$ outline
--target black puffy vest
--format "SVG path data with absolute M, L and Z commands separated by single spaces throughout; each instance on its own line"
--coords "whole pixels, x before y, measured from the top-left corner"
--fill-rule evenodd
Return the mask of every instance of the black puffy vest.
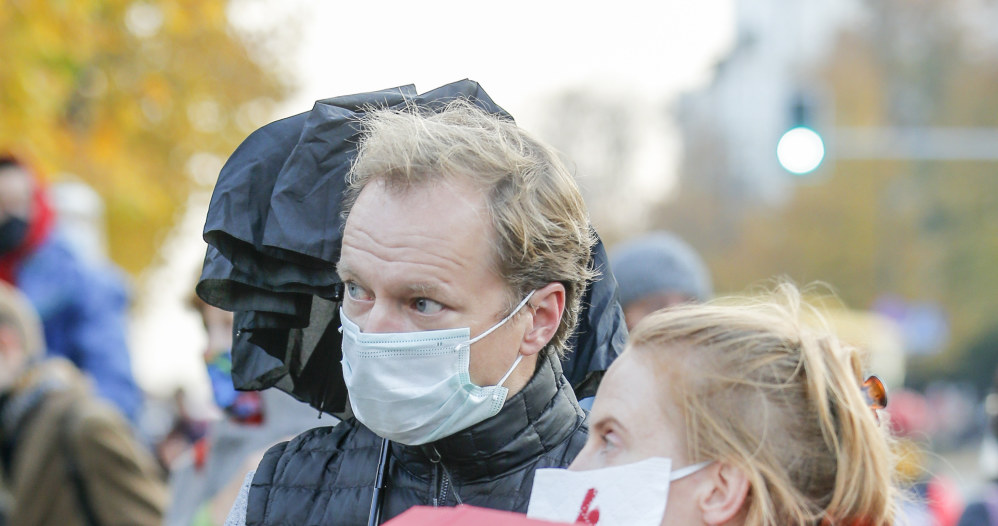
M 556 359 L 541 360 L 533 377 L 521 391 L 507 400 L 499 414 L 456 434 L 423 446 L 408 446 L 390 442 L 381 517 L 384 522 L 415 505 L 452 506 L 460 502 L 481 507 L 526 512 L 533 481 L 534 469 L 567 466 L 585 444 L 588 433 L 584 414 Z M 246 519 L 247 526 L 368 525 L 382 439 L 354 419 L 348 419 L 333 427 L 315 428 L 268 450 L 252 480 Z

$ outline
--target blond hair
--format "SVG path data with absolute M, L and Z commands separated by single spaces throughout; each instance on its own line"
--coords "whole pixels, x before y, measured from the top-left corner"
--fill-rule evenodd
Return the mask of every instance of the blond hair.
M 19 290 L 5 282 L 0 282 L 0 326 L 10 327 L 18 334 L 22 348 L 28 358 L 33 358 L 43 355 L 45 351 L 45 341 L 41 323 L 36 310 Z
M 594 242 L 583 199 L 573 178 L 554 151 L 519 128 L 513 122 L 485 112 L 466 100 L 457 99 L 436 112 L 414 107 L 398 110 L 370 110 L 361 120 L 362 139 L 347 181 L 343 210 L 345 220 L 362 189 L 373 181 L 383 182 L 390 190 L 401 192 L 439 180 L 458 179 L 469 181 L 484 193 L 494 231 L 493 242 L 494 269 L 509 287 L 509 310 L 529 292 L 552 282 L 561 282 L 566 290 L 566 303 L 560 326 L 545 351 L 564 354 L 567 340 L 577 322 L 581 299 L 587 283 L 595 276 L 589 264 L 590 249 Z
M 635 327 L 628 346 L 653 358 L 685 420 L 690 461 L 722 460 L 743 469 L 751 486 L 746 507 L 748 525 L 841 524 L 892 525 L 897 493 L 889 436 L 863 398 L 860 355 L 824 328 L 805 325 L 801 316 L 810 313 L 807 320 L 821 320 L 820 313 L 803 302 L 796 286 L 782 282 L 767 299 L 681 307 L 652 314 Z

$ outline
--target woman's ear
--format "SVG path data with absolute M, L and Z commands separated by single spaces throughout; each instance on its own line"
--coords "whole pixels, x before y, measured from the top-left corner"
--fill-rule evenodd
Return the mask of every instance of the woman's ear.
M 704 523 L 711 525 L 718 525 L 727 524 L 744 513 L 746 507 L 750 485 L 747 477 L 741 469 L 725 462 L 719 461 L 708 468 L 709 485 L 699 497 L 699 503 Z
M 566 293 L 564 286 L 558 282 L 552 282 L 534 292 L 524 309 L 532 321 L 528 326 L 523 338 L 521 345 L 520 353 L 525 356 L 537 354 L 549 343 L 556 333 L 560 325 L 565 306 Z

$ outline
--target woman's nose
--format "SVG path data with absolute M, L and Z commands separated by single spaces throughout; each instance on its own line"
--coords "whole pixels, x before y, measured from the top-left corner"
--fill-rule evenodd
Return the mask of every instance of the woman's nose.
M 584 447 L 572 462 L 568 468 L 568 470 L 575 471 L 585 471 L 599 468 L 594 461 L 589 447 Z

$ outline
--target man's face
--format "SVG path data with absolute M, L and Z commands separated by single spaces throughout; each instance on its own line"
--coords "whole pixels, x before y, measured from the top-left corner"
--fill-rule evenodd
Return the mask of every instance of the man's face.
M 346 287 L 343 309 L 347 316 L 366 333 L 408 332 L 469 327 L 474 338 L 502 319 L 508 306 L 507 288 L 503 279 L 495 272 L 491 245 L 493 232 L 483 194 L 466 182 L 441 182 L 411 189 L 402 193 L 389 191 L 377 180 L 362 190 L 345 224 L 341 255 L 337 270 Z M 496 384 L 515 361 L 526 329 L 522 315 L 514 318 L 485 338 L 470 347 L 470 372 L 472 381 L 481 386 Z

